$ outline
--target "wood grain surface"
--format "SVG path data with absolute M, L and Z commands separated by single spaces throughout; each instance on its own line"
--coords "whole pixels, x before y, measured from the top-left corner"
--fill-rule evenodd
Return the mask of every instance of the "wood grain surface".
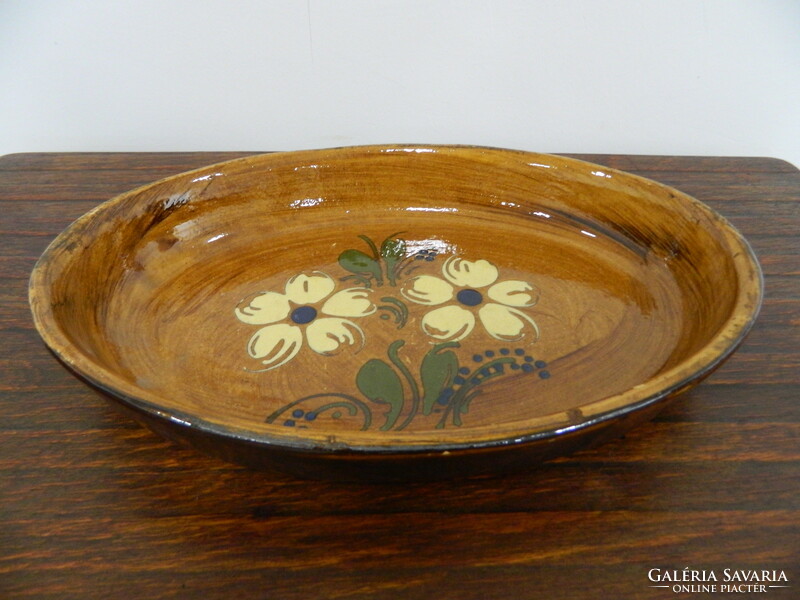
M 800 171 L 776 159 L 594 155 L 581 158 L 649 177 L 691 194 L 729 218 L 753 245 L 765 272 L 766 296 L 759 321 L 739 351 L 703 384 L 677 399 L 657 419 L 604 446 L 512 476 L 449 482 L 381 485 L 305 481 L 224 464 L 162 440 L 115 411 L 64 370 L 48 352 L 33 328 L 26 299 L 29 272 L 45 247 L 72 220 L 112 196 L 164 176 L 250 153 L 62 154 L 16 154 L 0 158 L 0 524 L 0 598 L 404 598 L 665 598 L 674 595 L 670 589 L 650 588 L 649 569 L 740 569 L 785 570 L 790 588 L 770 589 L 770 598 L 794 598 L 800 585 L 800 230 Z

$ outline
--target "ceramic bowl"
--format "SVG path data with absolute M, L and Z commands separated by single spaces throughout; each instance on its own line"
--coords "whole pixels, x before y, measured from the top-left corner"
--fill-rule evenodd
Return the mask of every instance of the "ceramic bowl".
M 420 479 L 506 472 L 602 441 L 655 414 L 671 396 L 692 386 L 718 366 L 739 344 L 756 317 L 762 294 L 761 272 L 748 244 L 721 216 L 694 199 L 658 183 L 604 167 L 562 157 L 481 147 L 378 146 L 267 154 L 231 161 L 169 178 L 116 197 L 77 220 L 50 245 L 31 276 L 30 301 L 37 329 L 51 350 L 75 374 L 157 432 L 227 460 L 309 476 L 348 479 Z

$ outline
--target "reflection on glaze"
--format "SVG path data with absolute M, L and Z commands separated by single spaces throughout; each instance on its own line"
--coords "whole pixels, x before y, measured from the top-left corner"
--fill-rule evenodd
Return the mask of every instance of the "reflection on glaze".
M 163 205 L 164 210 L 170 209 L 174 207 L 185 205 L 191 197 L 191 191 L 187 191 L 180 194 L 173 194 L 168 198 L 164 200 Z
M 300 208 L 313 207 L 322 204 L 325 200 L 319 196 L 318 198 L 310 198 L 300 199 L 292 201 L 289 205 L 290 208 Z
M 429 148 L 387 148 L 380 151 L 386 153 L 398 152 L 411 153 L 435 153 L 437 149 Z
M 430 254 L 434 255 L 439 254 L 457 254 L 459 250 L 457 246 L 441 239 L 427 238 L 423 240 L 405 240 L 407 255 L 414 256 L 415 260 L 422 260 Z
M 171 232 L 172 236 L 181 241 L 190 241 L 198 237 L 204 233 L 204 225 L 201 219 L 186 219 L 186 220 L 174 226 Z
M 459 212 L 459 209 L 455 207 L 407 207 L 403 210 L 410 212 L 436 212 L 455 213 Z
M 229 234 L 225 233 L 221 233 L 214 236 L 210 238 L 205 242 L 209 244 L 215 242 L 227 236 Z
M 214 173 L 203 176 L 198 177 L 192 180 L 193 183 L 201 181 L 209 181 L 214 178 L 217 177 L 223 176 L 223 173 L 219 172 Z

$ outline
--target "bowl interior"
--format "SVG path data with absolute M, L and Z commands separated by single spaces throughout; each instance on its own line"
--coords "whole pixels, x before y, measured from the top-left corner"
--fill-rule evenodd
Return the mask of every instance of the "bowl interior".
M 77 222 L 51 246 L 40 268 L 43 294 L 34 305 L 51 330 L 48 342 L 69 365 L 111 391 L 154 407 L 176 418 L 270 439 L 336 440 L 355 445 L 458 443 L 561 428 L 681 386 L 724 354 L 757 310 L 757 268 L 745 243 L 716 213 L 676 191 L 637 177 L 560 157 L 474 148 L 375 147 L 267 155 L 225 163 L 166 180 L 113 199 Z

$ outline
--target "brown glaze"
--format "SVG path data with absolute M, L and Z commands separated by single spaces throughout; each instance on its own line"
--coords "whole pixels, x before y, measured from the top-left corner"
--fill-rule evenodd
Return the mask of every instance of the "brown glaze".
M 734 349 L 754 321 L 762 295 L 760 270 L 746 242 L 721 216 L 680 192 L 630 174 L 560 157 L 481 147 L 353 147 L 249 157 L 176 176 L 119 196 L 85 215 L 58 237 L 41 258 L 31 277 L 30 300 L 38 330 L 58 357 L 94 387 L 119 400 L 155 430 L 231 460 L 321 476 L 383 478 L 450 476 L 500 470 L 565 453 L 613 434 L 654 413 L 665 398 L 698 382 Z

